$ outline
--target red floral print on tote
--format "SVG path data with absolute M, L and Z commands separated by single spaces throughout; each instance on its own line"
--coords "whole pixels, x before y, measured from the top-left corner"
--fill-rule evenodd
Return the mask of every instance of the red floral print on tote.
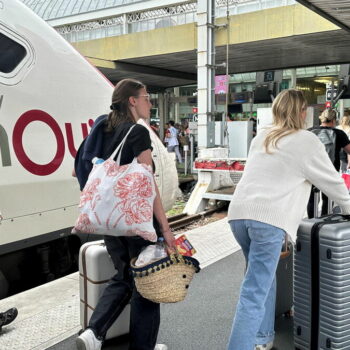
M 137 229 L 129 230 L 126 233 L 127 236 L 132 236 L 136 235 L 140 236 L 144 239 L 152 241 L 152 240 L 154 237 L 154 232 L 151 232 L 142 230 L 135 228 Z
M 128 165 L 118 166 L 113 160 L 109 159 L 103 163 L 104 169 L 105 167 L 106 174 L 108 177 L 112 177 L 117 175 L 125 171 L 128 167 Z
M 119 208 L 122 213 L 113 224 L 114 228 L 124 216 L 126 224 L 130 226 L 133 224 L 139 224 L 150 221 L 152 219 L 153 209 L 149 203 L 145 199 L 152 196 L 152 185 L 150 179 L 146 176 L 144 174 L 135 172 L 135 173 L 128 174 L 119 180 L 114 187 L 114 195 L 117 197 L 122 199 L 112 210 L 107 221 L 107 226 L 109 227 L 111 217 L 115 209 Z
M 119 180 L 114 187 L 114 193 L 116 197 L 122 198 L 126 200 L 130 200 L 132 198 L 142 196 L 140 197 L 147 198 L 152 195 L 152 188 L 150 180 L 148 177 L 141 173 L 135 173 L 128 174 Z
M 152 213 L 152 208 L 146 200 L 140 199 L 134 199 L 129 202 L 123 207 L 120 209 L 124 212 L 127 225 L 132 225 L 133 223 L 140 224 L 151 220 L 153 212 Z
M 81 214 L 78 218 L 78 219 L 75 225 L 75 229 L 78 231 L 85 233 L 93 233 L 95 230 L 89 219 L 88 215 L 86 214 Z
M 101 198 L 98 194 L 94 200 L 94 197 L 98 190 L 97 189 L 98 185 L 102 182 L 99 178 L 95 178 L 90 184 L 87 184 L 81 194 L 80 200 L 79 207 L 83 207 L 87 202 L 91 202 L 91 208 L 94 209 L 96 204 L 96 201 Z
M 75 232 L 95 233 L 99 234 L 117 236 L 133 236 L 137 235 L 153 242 L 157 241 L 157 236 L 153 226 L 153 203 L 155 196 L 154 180 L 153 175 L 152 168 L 144 164 L 138 163 L 136 157 L 132 163 L 120 166 L 110 158 L 99 164 L 95 164 L 84 189 L 81 194 L 81 198 L 79 206 L 81 213 L 73 230 Z

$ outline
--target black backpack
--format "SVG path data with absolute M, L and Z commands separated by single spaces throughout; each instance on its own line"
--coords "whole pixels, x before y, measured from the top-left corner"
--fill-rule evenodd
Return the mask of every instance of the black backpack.
M 336 133 L 333 129 L 329 128 L 318 128 L 310 130 L 320 139 L 320 140 L 324 145 L 327 153 L 332 162 L 333 164 L 335 160 L 336 139 Z

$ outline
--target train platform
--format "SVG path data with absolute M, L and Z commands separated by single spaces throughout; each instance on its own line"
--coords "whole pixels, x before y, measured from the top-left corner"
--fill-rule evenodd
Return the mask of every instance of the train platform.
M 170 350 L 224 350 L 229 335 L 236 302 L 245 267 L 243 256 L 236 241 L 235 241 L 225 218 L 185 233 L 198 252 L 195 257 L 200 261 L 203 270 L 194 278 L 185 301 L 175 304 L 161 304 L 161 324 L 158 342 L 167 344 Z M 79 301 L 78 272 L 65 277 L 0 301 L 0 311 L 15 306 L 19 309 L 19 314 L 16 320 L 8 326 L 3 328 L 0 338 L 0 349 L 13 350 L 76 350 L 75 339 L 81 327 L 79 317 Z M 276 350 L 293 350 L 292 319 L 281 318 L 276 321 L 277 335 L 275 346 Z M 103 350 L 127 350 L 128 346 L 127 336 L 108 340 L 104 345 Z

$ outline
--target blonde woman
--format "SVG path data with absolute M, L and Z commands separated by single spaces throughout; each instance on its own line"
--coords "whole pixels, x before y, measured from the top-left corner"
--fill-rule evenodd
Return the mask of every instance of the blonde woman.
M 274 120 L 272 127 L 264 129 L 253 139 L 243 176 L 236 189 L 229 207 L 228 218 L 233 234 L 242 248 L 247 264 L 247 270 L 241 288 L 228 346 L 228 350 L 269 350 L 273 348 L 276 289 L 275 275 L 284 238 L 287 233 L 295 238 L 297 229 L 305 211 L 312 183 L 339 204 L 344 213 L 350 214 L 350 197 L 343 181 L 331 162 L 323 145 L 315 134 L 303 129 L 306 116 L 307 102 L 301 91 L 290 89 L 281 92 L 273 102 L 272 111 Z
M 350 138 L 350 112 L 348 111 L 344 111 L 344 114 L 340 122 L 340 124 L 337 128 L 345 132 L 349 140 Z M 346 172 L 348 167 L 349 164 L 350 166 L 350 159 L 347 153 L 343 149 L 340 153 L 340 169 L 342 173 Z

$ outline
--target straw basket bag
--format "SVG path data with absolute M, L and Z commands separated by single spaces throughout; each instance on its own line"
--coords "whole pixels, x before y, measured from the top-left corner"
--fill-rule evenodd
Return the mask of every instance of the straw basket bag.
M 131 268 L 134 278 L 137 291 L 145 298 L 157 303 L 173 303 L 181 301 L 186 297 L 189 286 L 194 274 L 200 272 L 199 262 L 194 258 L 181 255 L 177 253 L 141 267 L 136 267 L 135 264 L 137 258 L 131 259 Z

